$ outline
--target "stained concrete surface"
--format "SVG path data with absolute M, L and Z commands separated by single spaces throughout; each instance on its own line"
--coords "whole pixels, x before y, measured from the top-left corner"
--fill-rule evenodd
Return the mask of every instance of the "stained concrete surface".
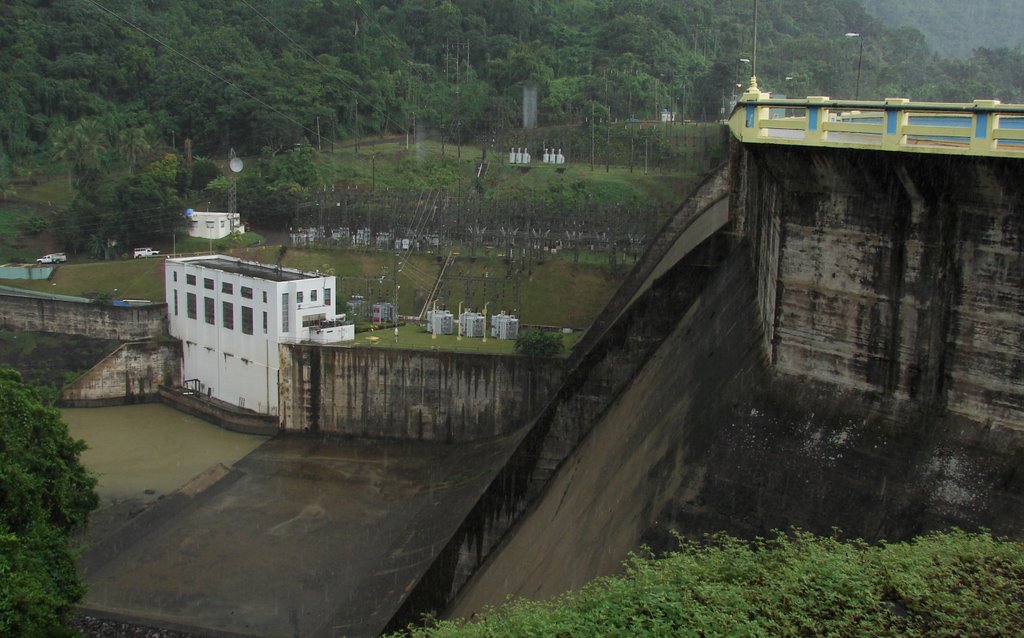
M 133 521 L 82 558 L 89 590 L 82 608 L 85 614 L 132 619 L 149 625 L 184 629 L 207 635 L 310 636 L 366 636 L 378 634 L 508 456 L 519 435 L 487 442 L 454 446 L 429 443 L 364 442 L 303 437 L 281 437 L 267 442 L 243 459 L 211 485 L 174 494 L 147 511 Z

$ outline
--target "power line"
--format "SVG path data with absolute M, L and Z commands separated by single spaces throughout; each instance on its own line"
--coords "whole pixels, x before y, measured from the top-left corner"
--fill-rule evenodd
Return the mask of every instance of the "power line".
M 245 0 L 238 0 L 244 5 L 250 9 L 258 16 L 284 37 L 301 52 L 312 60 L 324 70 L 329 73 L 332 70 L 327 67 L 315 56 L 274 23 L 262 13 Z M 354 94 L 359 97 L 364 99 L 367 104 L 374 102 L 361 93 L 342 78 L 337 76 L 337 81 Z M 371 107 L 388 122 L 393 121 L 387 112 L 374 105 Z M 400 133 L 408 133 L 407 129 L 398 124 Z M 360 7 L 362 13 L 370 19 L 365 10 Z M 407 65 L 412 63 L 406 59 Z

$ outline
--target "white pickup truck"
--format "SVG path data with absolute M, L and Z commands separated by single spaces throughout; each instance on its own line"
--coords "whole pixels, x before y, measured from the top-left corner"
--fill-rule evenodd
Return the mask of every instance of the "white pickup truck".
M 48 254 L 36 259 L 37 263 L 42 264 L 62 263 L 67 261 L 66 253 L 51 253 L 53 254 Z
M 133 258 L 140 258 L 154 256 L 159 255 L 159 251 L 151 248 L 146 247 L 144 248 L 135 248 L 133 252 Z

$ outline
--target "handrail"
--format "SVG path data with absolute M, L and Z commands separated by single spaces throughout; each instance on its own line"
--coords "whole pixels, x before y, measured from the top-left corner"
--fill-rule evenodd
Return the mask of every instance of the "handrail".
M 738 101 L 728 121 L 731 132 L 741 142 L 909 152 L 999 157 L 1024 157 L 1024 104 L 1003 104 L 996 100 L 976 100 L 972 103 L 945 103 L 913 102 L 905 98 L 888 98 L 882 101 L 833 100 L 824 96 L 812 96 L 802 99 L 772 98 L 770 94 L 761 92 L 753 79 L 751 85 Z

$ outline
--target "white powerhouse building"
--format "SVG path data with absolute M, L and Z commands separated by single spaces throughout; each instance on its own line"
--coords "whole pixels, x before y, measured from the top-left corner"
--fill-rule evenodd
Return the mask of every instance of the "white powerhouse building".
M 343 323 L 344 315 L 335 315 L 336 284 L 334 277 L 275 267 L 221 255 L 166 259 L 165 278 L 170 334 L 183 342 L 183 381 L 186 387 L 231 404 L 266 414 L 276 414 L 278 406 L 279 343 L 306 341 L 322 343 L 354 339 L 354 326 Z

